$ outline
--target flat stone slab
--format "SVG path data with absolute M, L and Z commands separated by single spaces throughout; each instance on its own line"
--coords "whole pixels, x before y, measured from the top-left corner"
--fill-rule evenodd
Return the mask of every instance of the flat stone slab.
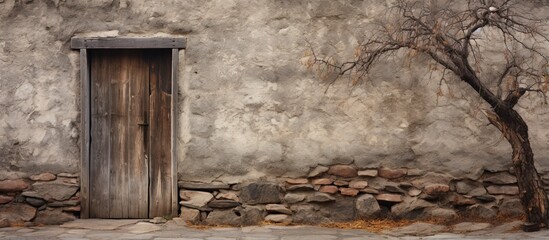
M 97 219 L 79 219 L 77 220 L 60 225 L 60 227 L 67 228 L 81 229 L 102 230 L 112 230 L 120 228 L 120 227 L 138 223 L 138 222 L 143 221 L 138 219 L 124 220 Z
M 396 236 L 407 236 L 405 235 L 414 236 L 426 236 L 433 235 L 442 231 L 447 230 L 445 226 L 427 223 L 419 222 L 417 222 L 410 225 L 398 228 L 383 231 L 382 233 L 389 235 Z
M 492 225 L 488 223 L 484 223 L 466 222 L 461 222 L 463 223 L 459 223 L 452 226 L 453 231 L 458 232 L 470 232 L 482 230 L 486 229 L 492 226 Z

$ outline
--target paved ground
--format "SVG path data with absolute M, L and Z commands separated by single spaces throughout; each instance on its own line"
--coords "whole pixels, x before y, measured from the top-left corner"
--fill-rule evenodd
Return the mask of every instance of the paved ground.
M 307 226 L 270 226 L 234 228 L 216 228 L 200 230 L 187 227 L 177 221 L 172 221 L 162 224 L 153 224 L 148 222 L 131 220 L 79 220 L 60 226 L 0 228 L 0 239 L 69 239 L 73 240 L 82 239 L 143 239 L 166 240 L 170 239 L 189 240 L 229 240 L 233 239 L 244 240 L 346 240 L 373 239 L 522 239 L 549 239 L 549 230 L 531 233 L 512 231 L 521 223 L 515 222 L 495 227 L 488 224 L 464 223 L 448 227 L 423 223 L 418 223 L 398 229 L 394 229 L 382 234 L 376 234 L 361 230 L 335 229 Z

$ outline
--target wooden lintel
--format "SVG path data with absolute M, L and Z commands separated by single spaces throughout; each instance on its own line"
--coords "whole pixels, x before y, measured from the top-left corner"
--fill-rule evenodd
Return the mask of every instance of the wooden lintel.
M 160 48 L 177 49 L 186 49 L 186 38 L 180 37 L 160 38 L 135 38 L 103 37 L 87 38 L 73 37 L 71 40 L 71 48 L 76 49 L 156 49 Z

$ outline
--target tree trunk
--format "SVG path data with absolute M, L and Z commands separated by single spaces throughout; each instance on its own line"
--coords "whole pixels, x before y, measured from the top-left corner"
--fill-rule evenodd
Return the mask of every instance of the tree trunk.
M 505 108 L 497 108 L 492 112 L 487 112 L 487 116 L 490 122 L 500 130 L 511 145 L 513 151 L 512 156 L 512 160 L 514 167 L 519 189 L 519 196 L 527 218 L 527 222 L 524 226 L 524 231 L 535 231 L 548 226 L 548 198 L 543 188 L 543 184 L 534 164 L 534 156 L 530 144 L 528 136 L 528 126 L 519 114 L 511 108 Z

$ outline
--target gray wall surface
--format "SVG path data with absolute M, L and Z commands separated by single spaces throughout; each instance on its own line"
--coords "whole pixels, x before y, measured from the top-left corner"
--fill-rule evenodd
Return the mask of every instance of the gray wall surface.
M 71 0 L 0 0 L 0 180 L 19 177 L 39 172 L 79 172 L 80 89 L 78 52 L 70 49 L 70 38 L 74 36 L 185 36 L 188 40 L 187 48 L 182 55 L 179 101 L 178 164 L 180 179 L 188 180 L 237 182 L 265 177 L 302 176 L 318 164 L 354 163 L 361 168 L 382 166 L 416 168 L 438 172 L 445 172 L 458 178 L 477 178 L 483 170 L 501 170 L 510 168 L 510 146 L 481 113 L 482 103 L 467 87 L 449 78 L 449 85 L 442 85 L 444 96 L 437 97 L 440 72 L 429 73 L 426 60 L 420 57 L 410 58 L 398 55 L 388 59 L 372 72 L 368 82 L 354 87 L 344 78 L 329 87 L 326 82 L 319 81 L 302 63 L 307 61 L 308 40 L 319 54 L 338 55 L 343 59 L 351 57 L 356 45 L 368 32 L 366 25 L 390 3 L 382 0 L 357 1 L 353 0 L 264 0 L 258 1 L 236 0 L 181 1 Z M 517 106 L 530 126 L 531 139 L 537 162 L 543 170 L 549 169 L 549 108 L 539 103 L 535 97 L 525 97 Z M 540 11 L 549 12 L 544 6 Z

